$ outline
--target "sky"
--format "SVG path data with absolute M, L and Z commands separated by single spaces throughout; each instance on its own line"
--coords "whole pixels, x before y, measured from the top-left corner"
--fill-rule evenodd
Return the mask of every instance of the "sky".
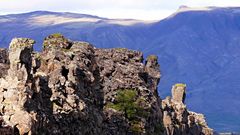
M 208 6 L 227 7 L 240 7 L 240 0 L 0 0 L 0 14 L 21 13 L 40 10 L 43 10 L 59 12 L 71 12 L 88 14 L 95 15 L 102 17 L 113 18 L 127 18 L 145 20 L 159 20 L 164 18 L 170 15 L 176 11 L 180 6 L 185 5 L 191 7 L 204 7 Z

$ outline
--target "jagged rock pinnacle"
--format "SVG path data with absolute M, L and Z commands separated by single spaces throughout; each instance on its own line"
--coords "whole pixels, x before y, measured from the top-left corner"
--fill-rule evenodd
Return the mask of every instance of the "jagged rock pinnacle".
M 205 119 L 204 115 L 189 111 L 188 111 L 186 106 L 184 103 L 186 91 L 186 84 L 179 83 L 172 86 L 172 98 L 168 97 L 162 101 L 163 117 L 163 123 L 166 129 L 166 134 L 169 135 L 213 135 L 213 130 L 208 127 L 206 122 Z

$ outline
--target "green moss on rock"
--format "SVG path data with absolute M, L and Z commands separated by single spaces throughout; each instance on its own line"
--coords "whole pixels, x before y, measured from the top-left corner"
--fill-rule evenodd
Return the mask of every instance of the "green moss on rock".
M 119 51 L 120 52 L 124 52 L 129 50 L 125 48 L 117 48 L 115 50 Z
M 33 47 L 33 44 L 35 44 L 35 41 L 31 39 L 27 38 L 15 38 L 11 41 L 10 45 L 10 49 L 17 48 L 22 48 L 26 47 L 31 48 Z
M 158 59 L 159 58 L 155 55 L 150 55 L 147 57 L 147 61 L 157 61 Z
M 64 36 L 60 33 L 55 33 L 50 36 L 53 36 L 55 38 L 63 38 Z
M 182 83 L 178 83 L 173 86 L 177 87 L 186 87 L 186 84 Z

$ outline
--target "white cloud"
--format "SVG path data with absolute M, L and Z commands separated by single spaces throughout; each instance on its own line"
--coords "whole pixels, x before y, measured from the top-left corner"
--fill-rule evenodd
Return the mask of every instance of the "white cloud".
M 240 6 L 240 0 L 0 0 L 0 14 L 13 13 L 26 12 L 39 10 L 58 11 L 77 12 L 81 13 L 92 14 L 105 17 L 116 18 L 129 18 L 154 20 L 155 19 L 160 19 L 169 15 L 175 11 L 181 5 L 186 5 L 192 7 L 215 6 Z
M 236 7 L 240 6 L 240 0 L 183 0 L 183 3 L 190 6 L 196 7 L 203 6 L 201 7 L 206 6 L 210 6 L 225 7 Z

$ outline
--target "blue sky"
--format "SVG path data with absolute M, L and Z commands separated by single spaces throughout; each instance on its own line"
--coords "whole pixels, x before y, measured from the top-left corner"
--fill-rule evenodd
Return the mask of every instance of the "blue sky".
M 158 20 L 168 16 L 177 10 L 179 6 L 184 5 L 191 7 L 195 7 L 218 6 L 223 7 L 228 6 L 240 6 L 240 0 L 0 0 L 0 14 L 19 13 L 39 10 L 43 10 L 65 12 L 73 12 L 89 14 L 96 15 L 103 17 L 114 18 L 129 18 L 147 20 Z

